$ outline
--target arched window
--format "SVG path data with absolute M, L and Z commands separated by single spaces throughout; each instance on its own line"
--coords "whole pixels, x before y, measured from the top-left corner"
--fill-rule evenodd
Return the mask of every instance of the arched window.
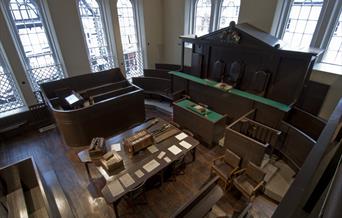
M 64 77 L 63 68 L 59 57 L 57 54 L 54 41 L 52 39 L 50 30 L 44 14 L 43 8 L 39 0 L 6 0 L 7 2 L 6 12 L 8 16 L 11 29 L 13 30 L 14 36 L 18 49 L 23 61 L 33 91 L 37 91 L 40 90 L 39 84 L 46 82 L 60 79 Z M 41 101 L 38 95 L 37 100 Z
M 211 11 L 212 9 L 211 0 L 197 0 L 196 5 L 195 3 L 194 20 L 194 34 L 197 34 L 195 35 L 200 36 L 206 34 L 210 32 L 210 25 Z
M 16 83 L 4 53 L 1 44 L 0 47 L 0 118 L 6 112 L 14 110 L 24 106 L 24 104 Z
M 324 0 L 294 0 L 291 6 L 291 8 L 287 19 L 282 37 L 283 40 L 294 47 L 301 48 L 309 47 L 315 31 L 317 23 L 319 19 Z
M 79 9 L 81 21 L 83 29 L 84 35 L 88 50 L 88 56 L 92 72 L 96 72 L 105 70 L 110 69 L 115 67 L 113 55 L 108 43 L 108 35 L 106 30 L 107 26 L 104 18 L 103 7 L 97 0 L 79 0 Z
M 137 24 L 136 14 L 133 6 L 131 0 L 117 0 L 117 10 L 119 22 L 121 39 L 122 46 L 124 59 L 124 65 L 127 79 L 131 79 L 132 77 L 141 76 L 143 73 L 143 62 L 142 51 L 138 33 Z
M 235 21 L 236 24 L 238 21 L 239 12 L 240 8 L 240 0 L 224 0 L 222 3 L 220 10 L 219 29 L 229 26 L 229 24 L 231 21 Z

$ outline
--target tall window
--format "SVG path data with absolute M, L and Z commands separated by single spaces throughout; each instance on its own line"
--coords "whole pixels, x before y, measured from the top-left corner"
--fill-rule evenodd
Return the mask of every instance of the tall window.
M 0 46 L 0 115 L 6 112 L 14 110 L 24 106 L 24 104 L 21 96 L 19 93 L 18 88 L 12 75 L 12 73 L 7 62 L 3 51 L 1 45 Z
M 340 11 L 340 15 L 338 21 L 337 21 L 333 31 L 333 33 L 326 50 L 322 60 L 323 63 L 333 64 L 342 66 L 342 11 Z
M 208 33 L 228 26 L 231 21 L 235 21 L 237 24 L 239 14 L 240 6 L 240 0 L 189 0 L 190 5 L 189 7 L 190 11 L 189 15 L 189 19 L 186 19 L 190 22 L 186 26 L 189 34 L 196 34 L 197 36 L 201 36 Z
M 138 33 L 137 25 L 136 14 L 131 1 L 129 0 L 117 0 L 117 10 L 119 21 L 121 40 L 123 51 L 124 61 L 124 65 L 127 79 L 131 79 L 132 77 L 141 76 L 143 73 L 143 61 L 141 45 L 139 40 Z
M 106 30 L 106 25 L 104 17 L 103 8 L 101 4 L 96 0 L 79 0 L 79 6 L 80 16 L 83 28 L 85 40 L 88 48 L 88 56 L 92 72 L 96 72 L 105 70 L 113 68 L 115 66 L 113 57 L 112 52 L 109 46 L 108 41 Z
M 206 34 L 210 31 L 210 26 L 211 10 L 211 0 L 198 0 L 196 3 L 194 21 L 194 33 L 199 36 Z
M 288 19 L 287 20 L 285 29 L 283 35 L 283 40 L 288 43 L 294 47 L 308 47 L 310 44 L 318 21 L 323 4 L 323 0 L 294 0 L 292 4 Z
M 40 90 L 39 84 L 46 82 L 60 79 L 64 77 L 63 69 L 55 48 L 41 5 L 39 0 L 7 0 L 8 15 L 11 26 L 14 31 L 14 37 L 18 45 L 19 51 L 23 59 L 27 74 L 31 83 L 32 91 L 36 91 Z M 38 95 L 38 100 L 41 100 Z
M 326 0 L 293 0 L 289 1 L 284 1 L 282 6 L 283 10 L 279 20 L 278 21 L 277 31 L 276 35 L 292 46 L 292 47 L 300 49 L 310 47 L 308 46 L 324 49 L 324 54 L 317 58 L 317 63 L 324 63 L 319 66 L 320 70 L 325 69 L 334 73 L 336 70 L 336 73 L 340 74 L 340 69 L 338 66 L 342 66 L 342 34 L 341 19 L 342 1 Z M 325 65 L 325 64 L 338 65 L 336 69 Z
M 231 21 L 235 21 L 236 24 L 238 21 L 239 12 L 240 8 L 240 0 L 224 0 L 222 3 L 221 8 L 219 24 L 219 29 L 229 26 L 229 24 Z

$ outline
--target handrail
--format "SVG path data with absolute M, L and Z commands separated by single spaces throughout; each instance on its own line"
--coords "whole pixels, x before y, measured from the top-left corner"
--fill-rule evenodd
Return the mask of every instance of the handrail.
M 336 170 L 333 178 L 328 190 L 327 195 L 320 212 L 319 217 L 342 217 L 342 211 L 340 207 L 340 201 L 342 198 L 342 169 L 341 165 L 342 161 L 342 157 L 341 155 L 338 166 Z

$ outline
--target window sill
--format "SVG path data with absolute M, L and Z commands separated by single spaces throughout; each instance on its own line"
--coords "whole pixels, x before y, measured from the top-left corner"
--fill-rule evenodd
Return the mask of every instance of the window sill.
M 314 69 L 312 70 L 319 71 L 331 74 L 338 75 L 342 75 L 342 66 L 335 65 L 323 63 L 316 63 L 313 68 Z
M 0 113 L 0 119 L 10 116 L 20 113 L 28 111 L 28 108 L 26 106 L 22 106 L 24 107 L 19 108 L 9 111 Z

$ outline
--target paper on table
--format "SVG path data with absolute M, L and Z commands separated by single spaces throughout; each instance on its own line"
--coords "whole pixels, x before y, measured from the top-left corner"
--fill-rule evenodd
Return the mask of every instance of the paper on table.
M 164 159 L 167 163 L 171 162 L 171 159 L 170 158 L 166 156 Z
M 163 151 L 161 151 L 158 156 L 158 159 L 164 158 L 163 157 L 166 153 Z
M 140 178 L 145 175 L 144 174 L 140 169 L 136 171 L 135 174 L 138 178 Z
M 119 178 L 119 179 L 126 188 L 135 183 L 134 179 L 127 173 L 125 174 Z
M 189 143 L 185 141 L 181 141 L 179 144 L 183 147 L 187 149 L 189 149 L 192 145 Z
M 188 135 L 182 132 L 182 133 L 179 134 L 175 136 L 179 141 L 180 141 L 186 138 Z
M 111 145 L 111 150 L 120 151 L 121 151 L 121 144 L 120 143 L 116 143 Z
M 154 145 L 152 145 L 147 148 L 151 153 L 154 153 L 158 151 L 158 148 Z
M 182 150 L 178 147 L 176 145 L 173 145 L 167 149 L 175 155 L 179 154 Z
M 148 172 L 150 172 L 156 168 L 160 165 L 154 158 L 153 160 L 144 165 L 143 168 Z
M 113 197 L 114 197 L 124 192 L 124 189 L 118 180 L 113 180 L 115 181 L 111 181 L 108 185 L 108 187 Z

